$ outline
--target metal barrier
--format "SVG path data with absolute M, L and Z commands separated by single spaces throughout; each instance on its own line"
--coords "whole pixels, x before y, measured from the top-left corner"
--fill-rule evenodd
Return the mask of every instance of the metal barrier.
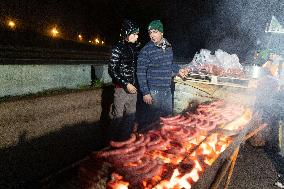
M 109 48 L 99 49 L 96 51 L 85 51 L 63 50 L 57 50 L 38 48 L 29 48 L 23 47 L 19 48 L 9 47 L 0 47 L 0 63 L 3 64 L 103 64 L 107 60 L 108 60 L 110 56 L 110 52 Z

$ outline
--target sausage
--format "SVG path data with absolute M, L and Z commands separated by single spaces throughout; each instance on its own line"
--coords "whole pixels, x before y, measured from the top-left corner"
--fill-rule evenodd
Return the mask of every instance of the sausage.
M 225 101 L 223 100 L 218 100 L 213 102 L 209 105 L 213 106 L 220 107 L 225 105 Z
M 182 129 L 181 125 L 176 125 L 178 124 L 174 125 L 167 125 L 162 127 L 162 131 L 163 130 L 167 132 L 179 132 L 181 129 L 182 131 Z
M 166 130 L 162 129 L 161 130 L 161 134 L 162 138 L 166 140 L 169 136 L 169 134 Z
M 166 153 L 175 155 L 178 154 L 180 155 L 185 153 L 187 151 L 183 148 L 177 147 L 172 147 L 165 151 Z
M 136 148 L 138 149 L 130 153 L 126 154 L 122 154 L 113 156 L 108 158 L 109 161 L 119 166 L 120 165 L 124 165 L 122 164 L 129 163 L 139 161 L 144 156 L 146 151 L 146 147 L 144 146 L 140 146 L 142 147 Z
M 223 116 L 218 115 L 218 116 L 211 117 L 210 116 L 209 121 L 215 122 L 217 124 L 225 122 L 224 121 L 222 117 Z
M 143 143 L 143 145 L 147 146 L 148 144 L 151 140 L 150 136 L 147 134 L 145 137 L 145 139 Z
M 198 116 L 199 115 L 200 115 L 206 116 L 210 113 L 205 110 L 203 110 L 197 109 Z
M 188 140 L 193 138 L 197 136 L 199 132 L 198 128 L 194 127 L 196 128 L 191 127 L 187 127 L 185 128 L 184 129 L 184 134 L 180 136 L 181 138 L 184 137 L 188 139 Z
M 199 104 L 197 108 L 198 109 L 206 110 L 207 109 L 211 107 L 211 104 Z
M 201 119 L 197 118 L 196 120 L 196 124 L 197 128 L 200 124 L 202 124 L 203 121 Z
M 181 122 L 185 121 L 187 118 L 183 116 L 182 116 L 178 119 L 173 121 L 173 123 L 175 123 L 179 124 Z
M 198 126 L 201 130 L 210 131 L 216 128 L 216 123 L 211 121 L 208 122 L 208 121 Z
M 185 126 L 181 125 L 170 125 L 172 126 L 162 127 L 161 131 L 162 135 L 165 139 L 170 138 L 170 139 L 174 139 L 180 135 L 182 135 L 184 133 L 183 128 Z
M 145 166 L 141 168 L 136 170 L 137 171 L 132 172 L 132 175 L 136 175 L 134 176 L 138 175 L 137 176 L 141 174 L 146 173 L 148 172 L 152 169 L 158 164 L 157 160 L 153 160 L 151 161 Z
M 139 134 L 137 139 L 137 137 L 136 138 L 137 140 L 133 143 L 130 143 L 129 146 L 133 145 L 138 147 L 139 146 L 144 142 L 145 138 L 143 134 Z
M 159 130 L 150 130 L 150 132 L 149 130 L 147 134 L 152 135 L 150 134 L 159 135 L 161 134 L 161 131 Z
M 180 125 L 179 129 L 170 131 L 167 136 L 171 138 L 173 140 L 177 140 L 186 138 L 191 134 L 189 130 L 184 127 L 181 127 Z
M 110 150 L 106 151 L 100 151 L 95 153 L 95 156 L 101 158 L 106 158 L 110 156 L 121 154 L 127 153 L 132 151 L 136 149 L 136 146 L 132 146 L 128 148 L 123 148 Z
M 135 134 L 131 134 L 130 138 L 128 140 L 124 141 L 110 141 L 110 144 L 112 147 L 119 148 L 126 145 L 133 143 L 136 139 L 136 135 Z
M 178 154 L 185 153 L 185 150 L 180 142 L 175 141 L 171 141 L 170 144 L 170 148 L 164 152 L 172 154 Z
M 187 126 L 190 125 L 195 125 L 196 124 L 198 120 L 197 119 L 193 117 L 191 120 L 191 122 L 187 124 Z
M 161 140 L 159 143 L 147 146 L 147 151 L 149 152 L 155 150 L 164 150 L 164 149 L 168 144 L 169 140 L 164 141 L 166 140 Z
M 168 124 L 177 123 L 186 119 L 184 116 L 178 115 L 177 116 L 166 118 L 164 118 L 160 117 L 162 123 L 164 124 Z
M 145 146 L 149 143 L 150 139 L 150 136 L 141 134 L 139 134 L 139 139 L 133 143 L 128 146 L 132 146 L 133 145 L 138 147 L 141 146 Z
M 136 150 L 137 148 L 138 147 L 133 145 L 131 146 L 126 146 L 122 148 L 114 149 L 106 151 L 100 151 L 95 153 L 95 156 L 99 158 L 105 158 L 116 155 L 124 154 L 129 153 Z
M 191 112 L 187 112 L 183 114 L 188 118 L 191 118 L 194 114 Z
M 128 166 L 118 167 L 117 170 L 118 173 L 127 174 L 130 172 L 132 172 L 142 168 L 146 166 L 152 161 L 148 156 L 143 156 L 145 157 L 141 159 L 141 163 L 140 163 L 135 166 Z
M 157 165 L 152 168 L 152 169 L 145 173 L 133 176 L 128 176 L 130 177 L 126 178 L 132 185 L 136 185 L 142 182 L 143 181 L 147 181 L 151 179 L 153 179 L 151 178 L 157 175 L 161 175 L 162 174 L 163 166 L 164 165 L 157 164 Z
M 182 115 L 175 115 L 177 116 L 167 117 L 160 117 L 160 120 L 163 121 L 171 121 L 179 119 L 181 116 Z
M 151 162 L 150 160 L 146 162 L 146 164 L 141 167 L 137 169 L 131 169 L 133 167 L 130 167 L 130 169 L 123 169 L 125 170 L 121 169 L 117 169 L 117 172 L 125 176 L 127 178 L 141 175 L 139 174 L 144 174 L 148 172 L 154 167 L 158 164 L 156 160 L 152 160 Z M 129 171 L 130 170 L 132 171 Z
M 147 137 L 148 135 L 150 139 L 150 140 L 147 144 L 147 146 L 149 146 L 157 144 L 162 140 L 162 138 L 159 134 L 155 133 L 148 133 Z
M 190 118 L 188 118 L 184 120 L 179 122 L 178 124 L 183 125 L 187 125 L 191 123 L 192 121 L 192 119 Z

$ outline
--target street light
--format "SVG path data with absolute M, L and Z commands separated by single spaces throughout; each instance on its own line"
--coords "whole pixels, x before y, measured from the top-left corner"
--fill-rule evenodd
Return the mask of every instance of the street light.
M 57 27 L 56 29 L 55 27 L 51 29 L 51 33 L 52 37 L 57 37 L 59 34 L 59 30 L 58 32 Z
M 97 37 L 95 40 L 96 44 L 99 44 L 99 39 Z
M 78 36 L 78 38 L 81 42 L 83 38 L 83 37 L 80 33 Z
M 14 29 L 16 27 L 16 23 L 14 21 L 10 20 L 7 22 L 8 27 L 11 27 L 9 28 Z

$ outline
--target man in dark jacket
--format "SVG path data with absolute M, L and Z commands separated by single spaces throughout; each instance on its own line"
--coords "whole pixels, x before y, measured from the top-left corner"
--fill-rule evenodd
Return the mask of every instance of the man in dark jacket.
M 120 36 L 120 41 L 113 47 L 111 57 L 109 64 L 109 74 L 113 81 L 114 87 L 115 85 L 114 101 L 111 114 L 112 120 L 112 127 L 114 135 L 113 140 L 123 140 L 129 137 L 132 131 L 135 119 L 136 106 L 137 96 L 137 88 L 136 71 L 137 57 L 138 51 L 136 42 L 137 42 L 139 30 L 138 26 L 133 22 L 129 20 L 124 20 L 121 31 Z
M 139 54 L 138 58 L 137 67 L 137 74 L 140 90 L 143 96 L 143 100 L 147 105 L 147 109 L 145 112 L 146 115 L 144 119 L 147 120 L 144 124 L 147 125 L 152 123 L 156 121 L 161 117 L 168 116 L 172 114 L 172 96 L 171 87 L 172 77 L 174 74 L 178 74 L 183 77 L 188 73 L 188 71 L 180 68 L 177 64 L 173 64 L 173 53 L 171 44 L 166 40 L 163 36 L 164 31 L 162 22 L 159 20 L 155 20 L 150 23 L 148 27 L 148 31 L 151 41 L 146 44 L 143 48 Z M 144 128 L 141 130 L 147 130 L 152 128 Z

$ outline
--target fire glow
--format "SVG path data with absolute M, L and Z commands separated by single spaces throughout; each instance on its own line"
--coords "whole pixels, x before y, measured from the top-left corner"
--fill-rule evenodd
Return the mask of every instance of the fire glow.
M 114 173 L 120 175 L 109 181 L 107 185 L 109 189 L 124 189 L 131 188 L 152 189 L 190 189 L 200 178 L 204 171 L 212 165 L 225 150 L 229 147 L 233 140 L 231 136 L 226 136 L 221 132 L 214 132 L 211 125 L 200 117 L 204 115 L 190 113 L 191 117 L 181 115 L 166 119 L 162 119 L 162 123 L 163 127 L 159 130 L 151 131 L 143 135 L 139 134 L 135 140 L 135 136 L 132 142 L 137 144 L 143 140 L 152 145 L 145 145 L 149 149 L 145 151 L 144 145 L 137 149 L 134 153 L 140 148 L 144 150 L 144 156 L 135 163 L 125 163 L 116 169 L 119 173 Z M 219 101 L 215 107 L 214 102 L 210 105 L 204 106 L 200 112 L 207 111 L 201 114 L 207 115 L 206 119 L 216 119 L 216 115 L 219 121 L 215 128 L 221 127 L 231 131 L 236 129 L 239 131 L 252 119 L 251 111 L 243 108 L 235 108 L 235 106 L 225 107 Z M 141 182 L 138 178 L 135 182 L 131 179 L 136 179 L 141 175 L 137 174 L 146 166 L 141 166 L 147 163 L 147 159 L 155 163 L 152 167 L 148 168 L 146 173 L 141 173 L 143 179 Z M 137 173 L 130 172 L 136 176 L 123 175 L 123 169 L 137 171 Z M 219 118 L 221 112 L 219 106 L 229 112 L 226 117 Z M 98 155 L 105 157 L 114 152 L 102 152 Z M 156 171 L 153 176 L 146 174 L 152 171 Z M 222 120 L 233 120 L 228 124 Z M 199 128 L 197 124 L 205 124 Z M 159 145 L 159 148 L 150 148 L 156 146 Z M 185 134 L 188 138 L 182 138 Z M 121 160 L 118 161 L 114 161 L 114 165 Z M 137 184 L 132 186 L 133 182 Z M 229 111 L 231 107 L 233 111 Z M 132 158 L 132 154 L 128 156 Z M 120 145 L 120 142 L 115 145 Z M 194 126 L 192 123 L 196 123 Z
M 173 172 L 170 179 L 161 180 L 157 185 L 152 188 L 155 189 L 173 189 L 171 188 L 178 189 L 190 189 L 193 183 L 198 181 L 201 175 L 204 170 L 201 165 L 200 161 L 198 157 L 202 157 L 203 156 L 205 164 L 211 166 L 221 153 L 230 145 L 231 141 L 228 137 L 220 137 L 216 134 L 214 134 L 207 139 L 207 140 L 202 143 L 196 151 L 188 155 L 190 160 L 194 161 L 194 165 L 192 169 L 189 173 L 183 174 L 176 168 Z M 180 161 L 177 161 L 178 158 L 165 158 L 162 153 L 157 153 L 152 157 L 155 158 L 159 157 L 164 160 L 164 163 L 171 163 L 175 165 L 183 161 L 180 157 Z M 125 189 L 121 186 L 128 188 L 129 183 L 127 182 L 123 184 L 121 181 L 118 181 L 117 185 L 113 185 L 112 189 Z M 145 186 L 144 189 L 149 189 L 147 182 L 144 183 Z

